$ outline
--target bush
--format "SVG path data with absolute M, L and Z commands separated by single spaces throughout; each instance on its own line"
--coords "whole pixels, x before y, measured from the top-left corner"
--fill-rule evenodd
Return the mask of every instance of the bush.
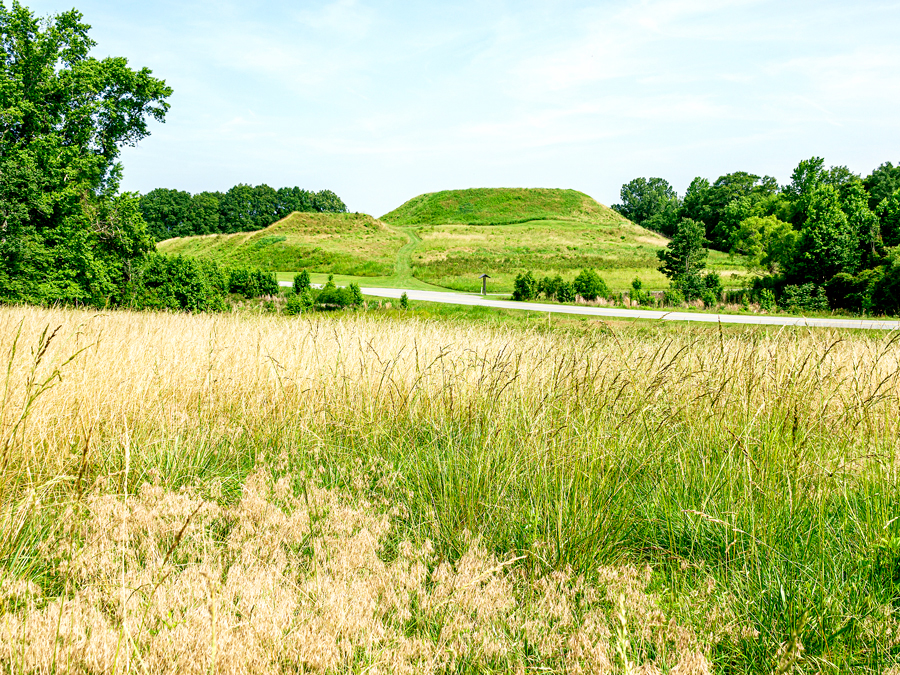
M 558 275 L 552 279 L 550 277 L 546 276 L 542 278 L 538 285 L 538 294 L 542 294 L 548 299 L 556 298 L 558 285 L 563 282 L 562 278 Z
M 653 296 L 648 292 L 642 290 L 642 282 L 639 278 L 635 278 L 632 282 L 632 289 L 629 294 L 631 301 L 639 305 L 645 306 L 653 304 Z
M 166 256 L 159 254 L 150 254 L 139 262 L 131 280 L 128 304 L 135 309 L 165 309 L 185 311 L 219 311 L 227 308 L 227 275 L 214 261 L 201 261 L 180 256 Z
M 774 293 L 771 289 L 766 288 L 759 291 L 759 304 L 761 309 L 765 311 L 770 311 L 776 307 L 776 301 Z
M 704 289 L 701 294 L 701 299 L 704 305 L 704 308 L 709 309 L 716 307 L 718 303 L 718 298 L 713 291 L 708 289 Z
M 530 271 L 518 274 L 515 279 L 512 299 L 518 301 L 525 301 L 533 299 L 537 296 L 539 284 Z
M 313 301 L 311 292 L 308 288 L 298 293 L 293 294 L 288 297 L 283 313 L 289 316 L 296 315 L 308 310 L 313 306 Z
M 244 268 L 235 268 L 230 271 L 229 278 L 229 292 L 242 295 L 246 298 L 254 298 L 269 295 L 277 295 L 279 290 L 277 279 L 274 273 L 257 270 L 251 270 Z
M 574 286 L 571 282 L 564 281 L 560 278 L 558 283 L 556 283 L 556 300 L 561 303 L 572 302 L 575 300 L 576 294 Z
M 676 288 L 671 288 L 665 291 L 663 301 L 668 306 L 677 307 L 683 305 L 685 301 L 685 298 L 682 292 Z
M 350 297 L 350 302 L 351 306 L 357 307 L 362 305 L 364 300 L 359 285 L 354 282 L 349 284 L 348 288 Z
M 407 310 L 409 306 L 408 297 L 406 292 L 403 292 L 400 298 L 400 309 Z
M 780 305 L 785 308 L 794 311 L 827 311 L 829 307 L 826 295 L 824 288 L 819 287 L 812 283 L 808 283 L 801 285 L 789 285 L 785 286 Z
M 611 293 L 603 279 L 592 269 L 583 269 L 574 281 L 574 286 L 575 292 L 585 300 L 594 300 L 600 297 L 606 297 Z
M 717 303 L 721 298 L 724 291 L 722 284 L 720 275 L 715 272 L 709 272 L 703 276 L 703 284 L 704 290 L 710 292 L 715 298 Z
M 300 294 L 305 290 L 309 291 L 311 287 L 310 274 L 304 269 L 293 277 L 293 290 L 295 294 Z

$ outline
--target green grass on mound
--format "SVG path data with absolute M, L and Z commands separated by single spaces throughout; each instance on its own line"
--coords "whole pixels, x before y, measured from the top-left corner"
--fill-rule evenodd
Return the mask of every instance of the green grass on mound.
M 383 223 L 366 214 L 336 214 L 296 213 L 258 232 L 188 237 L 166 240 L 156 246 L 161 253 L 212 259 L 226 265 L 242 265 L 275 271 L 295 271 L 300 269 L 366 277 L 390 275 L 394 270 L 397 254 L 407 241 L 404 236 L 386 227 Z
M 417 196 L 381 218 L 386 222 L 397 225 L 429 225 L 455 223 L 474 225 L 499 225 L 520 223 L 537 220 L 580 220 L 610 224 L 619 223 L 629 223 L 622 216 L 584 194 L 574 190 L 555 189 L 499 188 L 475 188 L 475 189 L 444 191 Z

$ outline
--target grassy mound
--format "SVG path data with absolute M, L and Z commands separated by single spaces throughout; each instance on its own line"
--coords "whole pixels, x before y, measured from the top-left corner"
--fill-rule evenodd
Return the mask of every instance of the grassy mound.
M 381 218 L 385 221 L 397 225 L 430 225 L 455 223 L 475 225 L 497 225 L 521 223 L 538 220 L 583 220 L 613 224 L 625 220 L 620 215 L 586 195 L 574 190 L 529 188 L 477 188 L 462 190 L 452 190 L 426 194 L 413 198 Z
M 397 253 L 406 242 L 404 237 L 390 230 L 381 222 L 366 214 L 339 214 L 295 213 L 260 231 L 247 233 L 223 234 L 177 238 L 160 242 L 157 247 L 161 253 L 213 259 L 225 265 L 245 265 L 273 271 L 306 269 L 317 271 L 360 276 L 376 276 L 390 274 L 393 270 Z

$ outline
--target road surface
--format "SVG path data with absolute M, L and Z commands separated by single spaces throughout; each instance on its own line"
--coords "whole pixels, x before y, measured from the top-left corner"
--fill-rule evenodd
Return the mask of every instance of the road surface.
M 611 318 L 698 322 L 732 324 L 785 326 L 889 330 L 900 330 L 900 321 L 860 319 L 816 318 L 758 315 L 715 314 L 586 306 L 582 305 L 565 305 L 501 300 L 464 293 L 388 288 L 363 288 L 361 293 L 371 296 L 398 299 L 404 293 L 412 300 L 472 306 L 482 306 L 525 311 Z M 280 282 L 281 286 L 292 287 L 291 282 Z

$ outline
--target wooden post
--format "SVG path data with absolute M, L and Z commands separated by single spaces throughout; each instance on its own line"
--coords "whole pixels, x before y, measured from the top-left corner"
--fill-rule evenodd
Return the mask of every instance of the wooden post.
M 487 286 L 486 288 L 487 279 L 490 278 L 488 274 L 482 274 L 480 277 L 482 281 L 482 287 L 481 294 L 482 296 L 486 296 L 487 292 Z

